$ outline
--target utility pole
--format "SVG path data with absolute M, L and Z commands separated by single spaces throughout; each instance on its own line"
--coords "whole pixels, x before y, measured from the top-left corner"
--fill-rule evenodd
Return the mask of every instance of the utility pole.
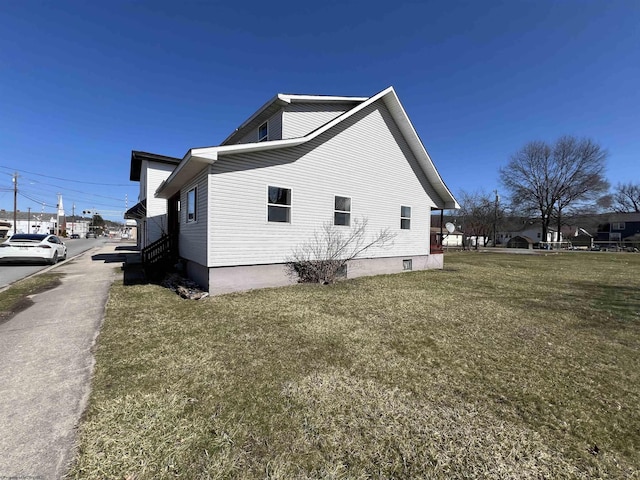
M 13 179 L 14 187 L 14 216 L 13 214 L 14 220 L 14 236 L 17 232 L 17 202 L 18 180 L 18 173 L 16 172 L 15 171 Z
M 494 191 L 495 195 L 494 210 L 494 214 L 493 235 L 493 243 L 494 249 L 497 245 L 497 240 L 496 236 L 498 211 L 498 207 L 499 197 L 497 189 L 495 190 Z
M 74 228 L 76 219 L 75 218 L 75 203 L 73 203 L 72 206 L 72 214 L 73 220 L 71 226 L 71 233 L 73 236 L 74 232 Z
M 31 233 L 30 224 L 30 213 L 31 207 L 28 207 L 28 224 L 27 233 Z

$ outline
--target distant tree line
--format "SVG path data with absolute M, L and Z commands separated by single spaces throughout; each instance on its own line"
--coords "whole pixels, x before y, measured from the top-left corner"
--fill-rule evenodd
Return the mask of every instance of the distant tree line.
M 609 183 L 604 176 L 608 154 L 598 143 L 588 138 L 580 139 L 573 136 L 562 136 L 553 143 L 541 141 L 529 142 L 511 156 L 507 164 L 499 170 L 500 181 L 510 198 L 509 206 L 498 202 L 497 191 L 492 195 L 483 191 L 472 193 L 460 192 L 461 209 L 456 214 L 467 235 L 495 239 L 496 225 L 505 214 L 539 218 L 542 228 L 542 238 L 546 238 L 552 221 L 561 230 L 564 218 L 568 215 L 591 213 L 605 209 L 620 213 L 640 212 L 640 183 L 631 182 L 618 184 L 611 193 Z

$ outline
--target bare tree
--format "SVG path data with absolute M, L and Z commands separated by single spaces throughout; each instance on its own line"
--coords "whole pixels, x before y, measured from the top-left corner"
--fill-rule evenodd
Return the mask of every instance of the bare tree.
M 625 184 L 619 183 L 617 186 L 612 198 L 614 211 L 618 213 L 640 213 L 640 184 L 634 184 L 630 182 Z
M 374 247 L 386 248 L 391 246 L 396 235 L 387 228 L 380 231 L 376 234 L 369 236 L 367 232 L 368 220 L 364 219 L 354 219 L 350 228 L 341 226 L 336 227 L 332 222 L 325 222 L 321 229 L 315 231 L 312 237 L 294 250 L 291 256 L 287 261 L 287 267 L 292 275 L 296 276 L 300 282 L 309 283 L 334 283 L 349 261 L 361 257 L 364 252 Z
M 506 167 L 500 169 L 500 177 L 503 184 L 511 193 L 512 201 L 526 207 L 534 208 L 539 213 L 542 225 L 542 238 L 546 239 L 552 215 L 556 214 L 559 227 L 561 224 L 562 212 L 571 205 L 595 199 L 595 195 L 601 193 L 607 184 L 604 178 L 605 163 L 608 153 L 590 139 L 579 139 L 569 136 L 563 136 L 553 146 L 541 141 L 530 142 L 512 156 Z
M 461 209 L 456 213 L 465 235 L 476 236 L 476 249 L 479 245 L 478 239 L 482 237 L 486 244 L 486 239 L 490 236 L 494 236 L 497 221 L 502 217 L 502 209 L 498 203 L 497 197 L 481 191 L 470 193 L 463 191 L 459 194 Z M 494 245 L 496 243 L 494 238 Z

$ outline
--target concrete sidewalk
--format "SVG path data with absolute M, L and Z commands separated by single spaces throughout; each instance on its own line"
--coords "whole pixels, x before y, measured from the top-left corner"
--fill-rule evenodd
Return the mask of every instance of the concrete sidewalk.
M 0 326 L 0 478 L 10 477 L 48 479 L 59 479 L 64 475 L 72 458 L 77 426 L 88 400 L 94 363 L 92 348 L 99 332 L 110 285 L 122 275 L 120 271 L 122 256 L 116 249 L 120 244 L 106 243 L 55 267 L 53 271 L 64 274 L 61 287 L 33 296 L 34 305 Z

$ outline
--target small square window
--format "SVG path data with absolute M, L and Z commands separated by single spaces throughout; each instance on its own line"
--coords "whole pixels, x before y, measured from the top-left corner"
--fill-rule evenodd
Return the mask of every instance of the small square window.
M 412 269 L 412 259 L 404 259 L 403 262 L 403 270 L 406 271 L 411 271 Z
M 291 189 L 269 186 L 268 189 L 268 222 L 290 223 L 291 207 Z
M 194 189 L 189 190 L 187 194 L 187 223 L 194 222 L 196 221 L 196 197 L 197 199 L 196 192 L 196 188 L 192 188 Z
M 260 126 L 258 130 L 258 142 L 268 141 L 268 122 L 266 122 L 261 125 Z
M 407 206 L 401 206 L 401 229 L 410 229 L 411 219 L 411 207 Z
M 334 196 L 334 225 L 350 226 L 351 199 L 348 197 Z

